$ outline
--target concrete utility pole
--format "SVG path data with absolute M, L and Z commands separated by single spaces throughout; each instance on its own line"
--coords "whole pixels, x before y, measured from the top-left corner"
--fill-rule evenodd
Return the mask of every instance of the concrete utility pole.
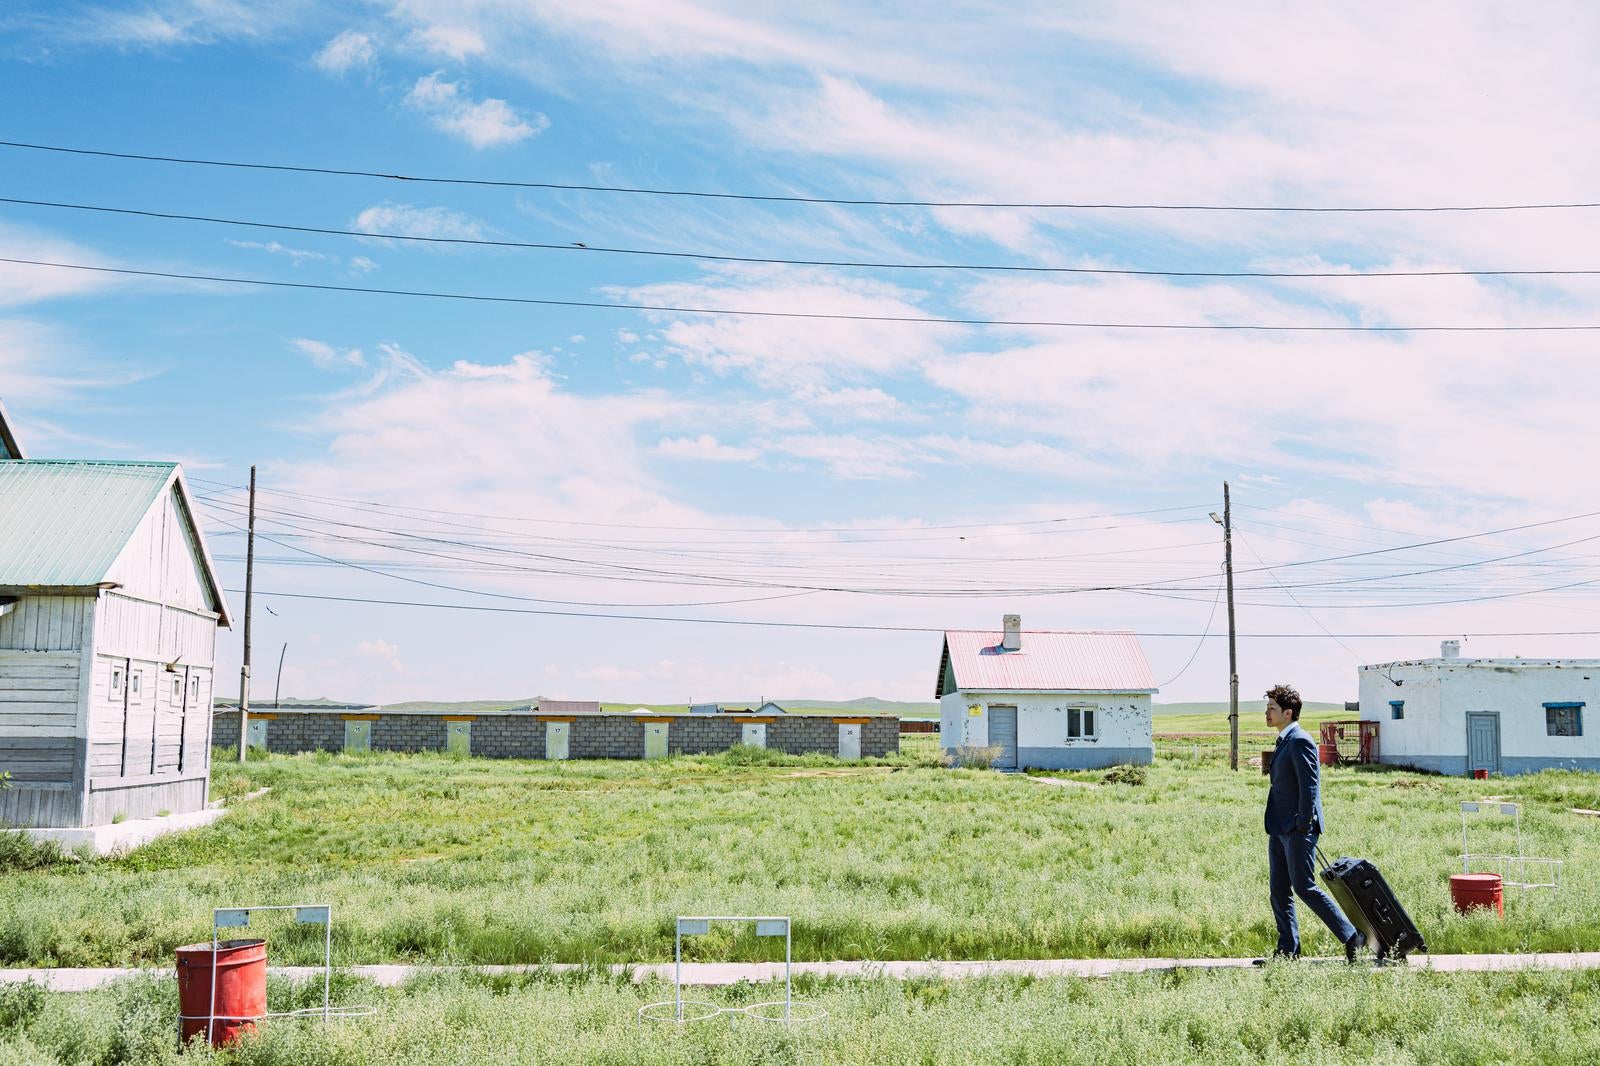
M 1231 536 L 1231 502 L 1229 484 L 1224 481 L 1224 508 L 1222 524 L 1224 533 L 1226 584 L 1228 607 L 1230 689 L 1229 729 L 1230 739 L 1230 768 L 1237 771 L 1239 760 L 1239 730 L 1238 697 L 1239 682 L 1237 669 L 1235 612 Z
M 239 744 L 238 759 L 241 764 L 245 761 L 248 741 L 249 684 L 251 667 L 251 621 L 253 586 L 253 561 L 255 526 L 256 468 L 253 464 L 250 469 L 247 545 L 247 559 L 243 643 L 239 706 Z
M 279 654 L 280 658 L 277 671 L 273 707 L 275 711 L 280 708 L 279 700 L 281 692 L 281 680 L 284 662 L 286 654 L 287 643 L 285 641 Z

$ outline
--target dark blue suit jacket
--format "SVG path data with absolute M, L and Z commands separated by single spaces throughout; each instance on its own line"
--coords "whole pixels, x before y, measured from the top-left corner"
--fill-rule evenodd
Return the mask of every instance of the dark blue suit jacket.
M 1270 765 L 1270 785 L 1264 819 L 1266 833 L 1276 835 L 1320 833 L 1324 825 L 1320 797 L 1319 766 L 1317 745 L 1306 731 L 1296 721 L 1278 745 Z

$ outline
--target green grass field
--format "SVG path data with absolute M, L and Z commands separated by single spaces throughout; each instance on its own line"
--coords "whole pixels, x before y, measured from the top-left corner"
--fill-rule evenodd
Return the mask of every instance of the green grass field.
M 1068 785 L 933 765 L 935 737 L 917 737 L 902 755 L 881 765 L 841 765 L 826 757 L 786 758 L 763 752 L 641 762 L 513 762 L 420 755 L 307 755 L 219 765 L 215 790 L 226 795 L 272 787 L 212 827 L 162 840 L 120 859 L 10 869 L 0 876 L 0 966 L 169 964 L 174 946 L 206 938 L 212 906 L 327 901 L 335 906 L 337 959 L 346 963 L 421 960 L 500 963 L 660 960 L 670 957 L 672 920 L 677 913 L 776 913 L 794 916 L 797 959 L 864 959 L 1250 955 L 1273 944 L 1260 813 L 1265 783 L 1255 770 L 1228 772 L 1214 746 L 1199 760 L 1161 755 L 1144 785 L 1105 784 L 1100 773 L 1062 774 Z M 1600 777 L 1557 772 L 1485 783 L 1386 771 L 1335 769 L 1327 772 L 1328 851 L 1366 855 L 1380 863 L 1437 952 L 1600 949 L 1600 885 L 1586 874 L 1600 859 L 1595 823 L 1567 809 L 1600 807 Z M 1490 793 L 1522 799 L 1529 853 L 1566 858 L 1569 876 L 1561 894 L 1512 895 L 1505 920 L 1455 915 L 1448 902 L 1447 875 L 1459 867 L 1459 800 Z M 706 958 L 771 958 L 771 943 L 723 937 L 694 942 Z M 273 939 L 275 962 L 313 962 L 318 948 L 304 926 Z M 1317 927 L 1307 934 L 1308 951 L 1334 952 L 1329 934 Z
M 175 983 L 137 980 L 95 993 L 59 995 L 0 985 L 0 1064 L 238 1063 L 265 1066 L 426 1062 L 436 1066 L 489 1063 L 760 1064 L 1148 1064 L 1370 1063 L 1430 1066 L 1488 1066 L 1507 1063 L 1579 1064 L 1600 1061 L 1600 973 L 1562 972 L 1461 975 L 1277 963 L 1264 971 L 1192 972 L 1103 979 L 978 979 L 956 982 L 800 981 L 796 993 L 828 1011 L 827 1024 L 788 1028 L 748 1021 L 641 1027 L 634 1019 L 639 1005 L 672 997 L 671 985 L 634 986 L 602 975 L 486 980 L 439 973 L 389 991 L 340 980 L 334 1001 L 374 1005 L 375 1017 L 343 1023 L 273 1022 L 237 1049 L 216 1055 L 200 1047 L 180 1056 L 174 1047 Z M 276 986 L 268 994 L 273 1010 L 320 1004 L 320 988 Z M 695 992 L 720 1004 L 739 1005 L 773 997 L 773 989 L 744 987 Z

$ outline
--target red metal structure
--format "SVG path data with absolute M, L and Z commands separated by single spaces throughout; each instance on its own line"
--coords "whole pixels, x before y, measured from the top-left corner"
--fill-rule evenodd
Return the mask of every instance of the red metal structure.
M 1338 762 L 1366 764 L 1378 762 L 1378 745 L 1379 723 L 1375 721 L 1342 720 L 1323 723 L 1320 728 L 1320 742 L 1323 753 L 1337 751 Z

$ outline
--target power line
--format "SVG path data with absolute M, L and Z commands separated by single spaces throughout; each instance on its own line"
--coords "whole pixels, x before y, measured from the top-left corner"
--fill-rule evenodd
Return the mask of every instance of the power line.
M 950 524 L 907 527 L 863 527 L 841 526 L 789 527 L 735 527 L 592 522 L 538 517 L 513 516 L 397 505 L 345 497 L 328 496 L 278 489 L 262 490 L 267 494 L 350 506 L 354 509 L 371 509 L 400 512 L 405 517 L 433 514 L 498 521 L 622 529 L 732 533 L 832 533 L 921 532 L 966 529 L 991 529 L 1018 526 L 1048 525 L 1198 510 L 1210 504 L 1202 503 L 1120 512 L 1004 522 Z M 190 481 L 241 491 L 241 486 L 194 476 Z
M 1241 205 L 1121 202 L 1080 202 L 887 199 L 722 192 L 699 190 L 515 180 L 427 176 L 345 168 L 236 161 L 113 151 L 0 140 L 2 147 L 84 156 L 235 169 L 377 179 L 414 183 L 529 189 L 762 202 L 848 206 L 1068 210 L 1240 212 L 1265 213 L 1421 213 L 1488 212 L 1586 209 L 1600 207 L 1600 202 L 1559 202 L 1482 205 L 1332 206 Z
M 0 262 L 108 274 L 274 288 L 397 296 L 486 303 L 700 315 L 824 321 L 845 321 L 929 325 L 1040 328 L 1299 333 L 1360 333 L 1364 334 L 1582 332 L 1600 331 L 1600 324 L 1534 325 L 1312 325 L 1120 322 L 973 318 L 934 316 L 853 314 L 698 307 L 509 296 L 300 282 L 114 267 L 2 257 Z
M 483 605 L 445 603 L 255 590 L 254 595 L 333 602 L 386 606 L 400 606 L 475 612 L 545 616 L 774 628 L 872 632 L 927 633 L 942 634 L 948 630 L 936 627 L 837 623 L 817 623 L 579 612 Z M 1600 636 L 1600 630 L 1582 631 L 1493 631 L 1471 632 L 1447 631 L 1420 632 L 1344 633 L 1336 635 L 1350 639 L 1414 639 L 1452 637 L 1468 639 L 1585 636 Z M 1324 639 L 1333 634 L 1269 632 L 1238 634 L 1249 639 Z M 1143 632 L 1135 636 L 1153 639 L 1193 639 L 1202 635 L 1194 632 Z M 1114 632 L 1103 630 L 1074 630 L 1081 633 Z M 229 594 L 242 594 L 240 589 L 225 589 Z M 1210 638 L 1221 638 L 1225 634 L 1210 634 Z
M 1219 580 L 1216 595 L 1213 599 L 1205 626 L 1192 652 L 1183 666 L 1176 674 L 1159 684 L 1157 688 L 1166 688 L 1184 675 L 1196 660 L 1201 649 L 1210 635 L 1212 624 L 1225 587 L 1224 582 Z
M 1054 266 L 1019 264 L 884 261 L 767 257 L 692 251 L 609 246 L 575 242 L 545 242 L 480 238 L 427 236 L 253 220 L 0 196 L 0 203 L 297 233 L 442 245 L 620 255 L 725 263 L 882 270 L 999 272 L 1067 275 L 1221 279 L 1297 279 L 1578 276 L 1600 275 L 1600 269 L 1464 269 L 1277 271 L 1254 270 L 1184 270 Z

